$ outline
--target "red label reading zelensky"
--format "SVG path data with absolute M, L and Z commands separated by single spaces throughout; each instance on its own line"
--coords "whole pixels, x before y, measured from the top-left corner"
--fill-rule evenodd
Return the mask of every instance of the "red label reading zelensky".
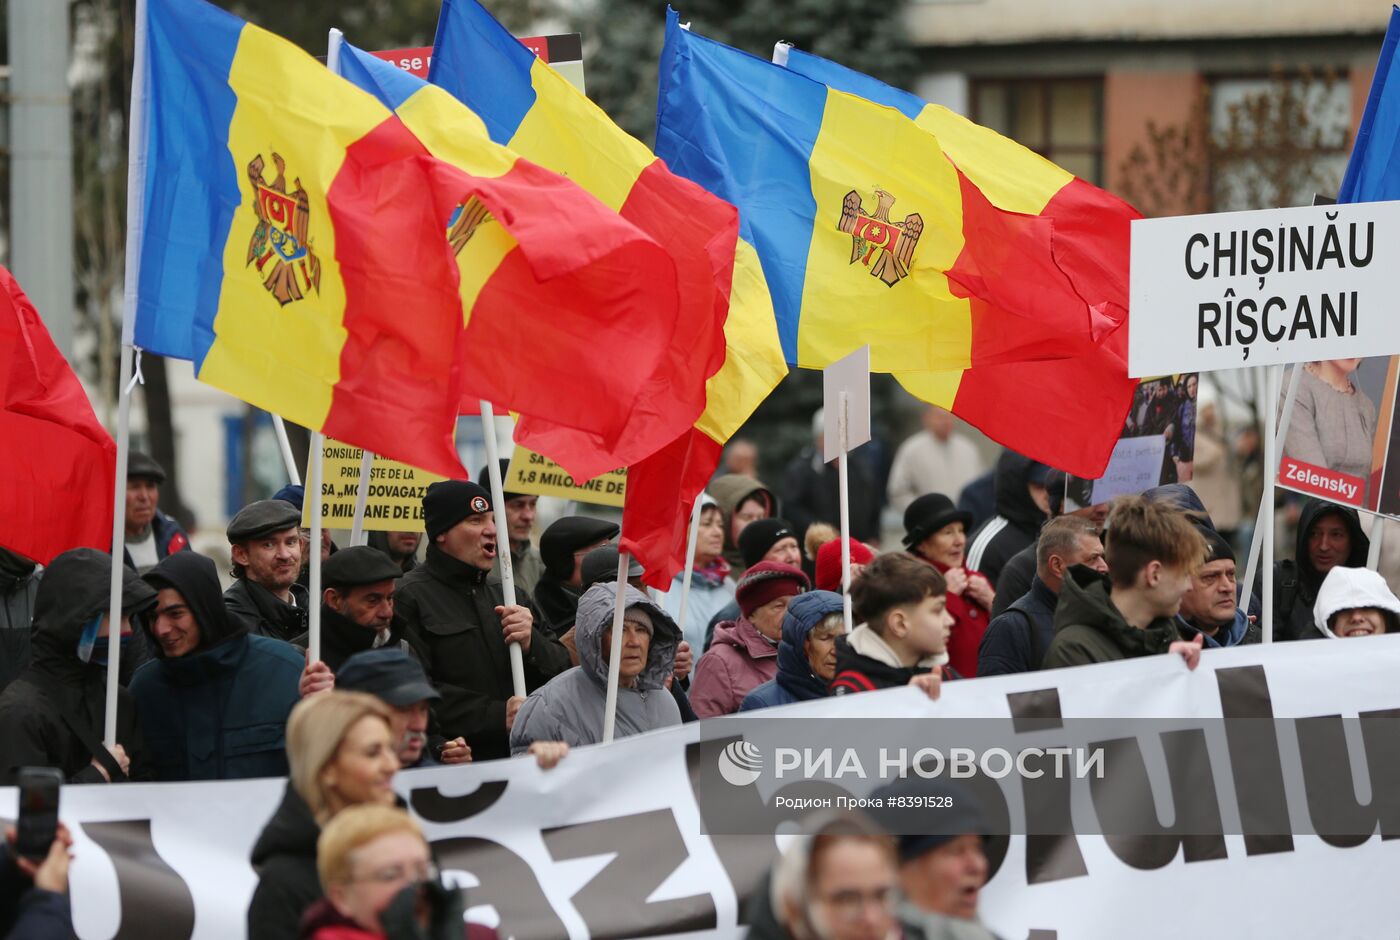
M 1285 456 L 1281 462 L 1278 483 L 1289 488 L 1324 497 L 1331 501 L 1359 506 L 1365 489 L 1365 481 L 1359 477 L 1319 467 Z

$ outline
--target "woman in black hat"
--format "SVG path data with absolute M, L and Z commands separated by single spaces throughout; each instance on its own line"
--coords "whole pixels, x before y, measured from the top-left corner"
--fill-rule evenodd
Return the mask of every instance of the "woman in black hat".
M 943 574 L 948 583 L 947 610 L 955 618 L 948 644 L 949 665 L 963 677 L 976 677 L 978 652 L 982 636 L 988 625 L 995 592 L 987 577 L 964 566 L 967 530 L 972 518 L 970 513 L 958 510 L 951 499 L 941 493 L 930 493 L 917 498 L 907 507 L 904 517 L 905 534 L 904 544 L 911 554 L 933 566 Z

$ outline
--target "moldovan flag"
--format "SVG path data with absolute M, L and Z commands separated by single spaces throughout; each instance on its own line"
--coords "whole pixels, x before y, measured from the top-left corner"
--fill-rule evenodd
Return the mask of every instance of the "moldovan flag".
M 471 194 L 462 174 L 438 163 L 387 108 L 288 42 L 199 0 L 146 0 L 147 16 L 137 24 L 137 67 L 133 90 L 133 202 L 137 219 L 128 248 L 137 270 L 133 343 L 160 354 L 193 361 L 197 378 L 287 419 L 423 469 L 459 478 L 465 475 L 452 442 L 461 387 L 459 347 L 463 333 L 456 269 L 445 235 L 452 205 Z
M 520 237 L 528 237 L 534 249 L 529 255 L 478 199 L 457 209 L 447 236 L 457 254 L 467 331 L 463 363 L 464 413 L 478 412 L 480 398 L 525 416 L 592 433 L 607 446 L 616 448 L 644 391 L 647 378 L 661 366 L 675 332 L 679 305 L 675 264 L 663 247 L 569 179 L 531 163 L 489 138 L 482 120 L 450 93 L 347 43 L 339 59 L 340 74 L 393 110 L 435 157 L 472 175 L 497 180 Z M 549 279 L 535 276 L 533 269 L 551 266 L 567 272 Z M 479 272 L 495 272 L 486 281 Z
M 832 75 L 828 85 L 684 30 L 670 11 L 661 66 L 657 150 L 675 169 L 737 205 L 763 262 L 788 362 L 819 369 L 869 343 L 874 371 L 891 372 L 921 398 L 943 405 L 1010 448 L 1079 475 L 1096 478 L 1107 464 L 1135 386 L 1126 376 L 1126 324 L 1129 224 L 1136 211 L 1007 139 L 893 89 L 878 97 L 874 80 L 841 71 L 865 81 L 854 95 Z M 900 95 L 904 110 L 887 105 Z
M 641 143 L 623 131 L 581 92 L 512 37 L 476 0 L 444 0 L 429 78 L 477 112 L 495 141 L 570 178 L 665 246 L 676 260 L 682 298 L 680 320 L 666 361 L 648 377 L 646 407 L 635 412 L 624 443 L 630 448 L 624 461 L 587 436 L 522 420 L 516 435 L 520 444 L 556 460 L 580 480 L 628 465 L 627 497 L 623 522 L 623 546 L 646 567 L 648 583 L 665 588 L 682 564 L 686 526 L 692 503 L 713 473 L 723 445 L 786 373 L 764 272 L 751 243 L 742 239 L 735 207 L 674 173 Z M 579 353 L 610 357 L 609 350 L 586 348 Z
M 1392 200 L 1400 197 L 1400 162 L 1396 158 L 1400 148 L 1400 80 L 1394 85 L 1389 85 L 1389 73 L 1400 56 L 1400 7 L 1393 6 L 1383 44 L 1353 148 L 1338 196 L 1339 203 Z
M 61 552 L 83 546 L 107 551 L 111 544 L 116 445 L 96 417 L 79 380 L 53 342 L 41 318 L 10 272 L 0 267 L 0 439 L 7 441 L 6 456 L 0 468 L 0 545 L 44 565 Z

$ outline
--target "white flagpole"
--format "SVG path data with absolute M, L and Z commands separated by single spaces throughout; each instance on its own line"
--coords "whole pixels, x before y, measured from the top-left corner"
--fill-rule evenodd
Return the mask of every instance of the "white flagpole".
M 359 476 L 356 501 L 350 539 L 351 545 L 360 545 L 366 543 L 364 524 L 368 493 L 370 486 L 374 456 L 373 452 L 366 449 L 362 451 L 362 457 L 359 469 Z
M 608 667 L 608 679 L 605 702 L 605 710 L 603 734 L 603 743 L 610 743 L 614 737 L 617 699 L 620 679 L 620 659 L 622 654 L 623 626 L 629 557 L 628 552 L 620 552 L 615 595 L 615 601 Z
M 310 481 L 303 498 L 310 501 L 311 523 L 308 591 L 309 595 L 308 644 L 309 662 L 315 662 L 320 659 L 321 593 L 322 493 L 323 462 L 322 458 L 323 434 L 318 431 L 312 431 L 309 464 Z
M 1274 486 L 1283 448 L 1277 444 L 1277 429 L 1282 431 L 1285 442 L 1301 377 L 1302 363 L 1295 363 L 1292 368 L 1288 389 L 1275 425 L 1274 419 L 1283 367 L 1262 367 L 1262 382 L 1260 414 L 1265 426 L 1265 451 L 1263 460 L 1265 484 L 1248 555 L 1239 609 L 1248 611 L 1260 555 L 1264 558 L 1263 582 L 1261 586 L 1261 631 L 1263 642 L 1273 642 L 1272 589 L 1274 507 Z
M 838 418 L 840 453 L 838 459 L 839 506 L 841 537 L 842 591 L 843 597 L 843 613 L 846 633 L 851 633 L 853 616 L 850 592 L 850 535 L 848 481 L 848 393 L 843 390 L 840 394 L 840 410 Z
M 487 453 L 487 469 L 497 532 L 497 557 L 501 566 L 503 602 L 507 608 L 517 604 L 514 581 L 510 538 L 501 478 L 493 407 L 490 402 L 481 399 L 480 404 L 483 437 Z M 528 695 L 523 666 L 523 653 L 518 643 L 510 643 L 508 647 L 514 692 L 516 696 Z
M 108 657 L 103 743 L 109 750 L 116 745 L 120 675 L 122 585 L 125 572 L 124 559 L 126 477 L 130 445 L 130 404 L 135 351 L 134 332 L 144 219 L 144 199 L 147 156 L 146 150 L 147 0 L 136 0 L 133 75 L 130 106 L 127 233 L 119 376 L 119 387 L 110 575 Z
M 302 478 L 297 468 L 287 432 L 284 420 L 280 415 L 271 414 L 273 425 L 278 438 L 279 447 L 289 481 L 292 485 L 302 485 Z
M 689 526 L 686 558 L 683 576 L 677 625 L 683 637 L 687 616 L 692 574 L 693 572 L 704 491 L 696 495 Z
M 1369 539 L 1369 548 L 1367 566 L 1370 570 L 1374 571 L 1378 569 L 1385 536 L 1385 516 L 1372 515 L 1373 522 Z

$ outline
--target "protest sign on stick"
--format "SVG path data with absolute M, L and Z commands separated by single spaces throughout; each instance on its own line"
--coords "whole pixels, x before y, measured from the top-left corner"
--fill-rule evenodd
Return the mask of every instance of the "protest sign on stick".
M 870 441 L 870 347 L 866 345 L 823 370 L 824 394 L 824 460 L 829 463 L 833 458 L 838 461 L 839 508 L 840 522 L 843 607 L 846 632 L 852 629 L 852 611 L 850 595 L 850 539 L 848 473 L 848 451 Z
M 364 456 L 363 449 L 324 437 L 321 452 L 323 466 L 321 515 L 323 527 L 340 530 L 351 529 L 360 496 L 364 494 L 365 504 L 362 514 L 362 526 L 365 531 L 425 531 L 422 500 L 428 486 L 444 477 L 374 454 L 366 486 L 360 477 Z M 311 503 L 308 498 L 303 505 L 302 527 L 309 528 L 311 524 Z

